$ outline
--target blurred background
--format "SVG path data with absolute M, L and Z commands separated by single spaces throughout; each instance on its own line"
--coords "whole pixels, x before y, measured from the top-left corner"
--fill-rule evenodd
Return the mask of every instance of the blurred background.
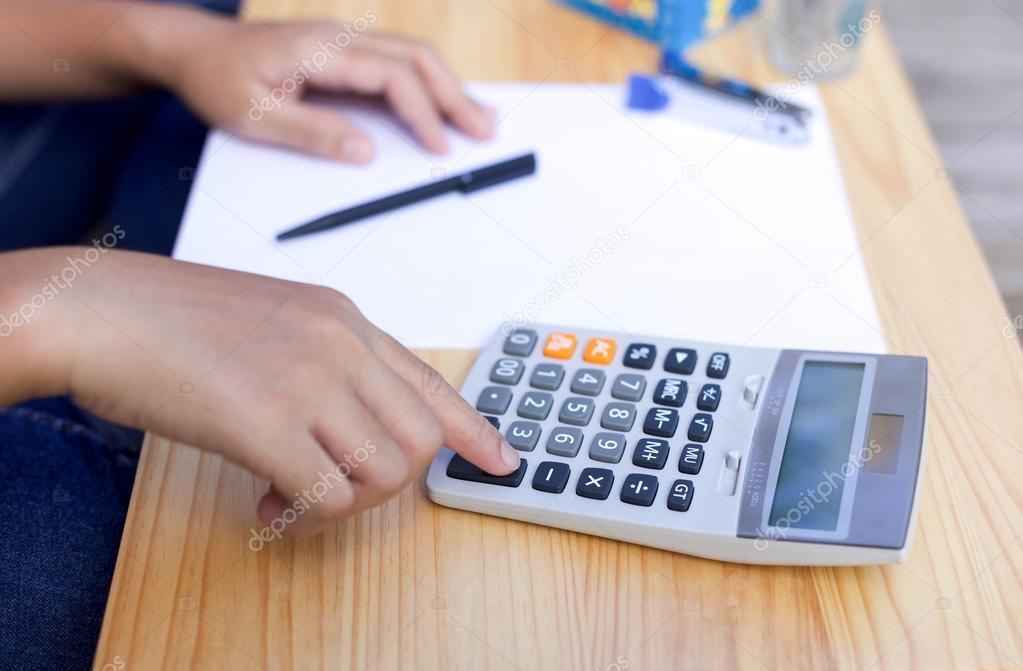
M 974 230 L 1013 318 L 1023 314 L 1023 0 L 893 0 L 880 4 L 884 20 L 907 71 L 953 179 L 963 209 Z

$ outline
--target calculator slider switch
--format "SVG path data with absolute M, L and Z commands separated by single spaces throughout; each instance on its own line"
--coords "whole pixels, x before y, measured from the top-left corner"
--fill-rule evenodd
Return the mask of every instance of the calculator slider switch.
M 739 402 L 739 407 L 746 410 L 753 410 L 755 407 L 764 382 L 764 375 L 755 374 L 745 378 Z
M 731 496 L 735 494 L 741 458 L 739 451 L 733 450 L 727 453 L 721 467 L 717 489 L 719 493 L 727 496 Z

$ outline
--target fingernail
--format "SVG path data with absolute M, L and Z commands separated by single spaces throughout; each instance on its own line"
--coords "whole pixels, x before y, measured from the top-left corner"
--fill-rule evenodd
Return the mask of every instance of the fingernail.
M 342 158 L 349 161 L 363 163 L 369 161 L 372 155 L 372 148 L 370 144 L 367 140 L 360 138 L 352 138 L 344 141 L 341 148 Z
M 508 467 L 513 469 L 518 468 L 520 462 L 520 458 L 518 453 L 506 440 L 502 440 L 501 447 L 501 455 L 502 459 Z

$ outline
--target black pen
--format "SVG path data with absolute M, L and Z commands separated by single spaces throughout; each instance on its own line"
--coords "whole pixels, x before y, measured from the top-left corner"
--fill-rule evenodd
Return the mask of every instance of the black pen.
M 383 213 L 451 192 L 468 193 L 534 173 L 536 163 L 534 154 L 530 153 L 512 159 L 426 184 L 406 191 L 393 194 L 327 215 L 279 234 L 276 239 L 280 241 L 334 228 L 368 217 Z

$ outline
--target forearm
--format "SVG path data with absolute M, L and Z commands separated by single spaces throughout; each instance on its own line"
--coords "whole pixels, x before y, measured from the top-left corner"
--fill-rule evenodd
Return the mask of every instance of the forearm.
M 79 332 L 78 320 L 81 311 L 73 305 L 74 297 L 70 295 L 70 284 L 60 276 L 67 257 L 82 253 L 87 249 L 70 247 L 19 251 L 0 254 L 0 407 L 33 398 L 68 392 L 68 377 Z
M 0 0 L 0 100 L 38 100 L 100 97 L 124 94 L 150 86 L 170 87 L 177 75 L 181 53 L 199 32 L 217 30 L 228 20 L 198 9 L 119 0 Z

